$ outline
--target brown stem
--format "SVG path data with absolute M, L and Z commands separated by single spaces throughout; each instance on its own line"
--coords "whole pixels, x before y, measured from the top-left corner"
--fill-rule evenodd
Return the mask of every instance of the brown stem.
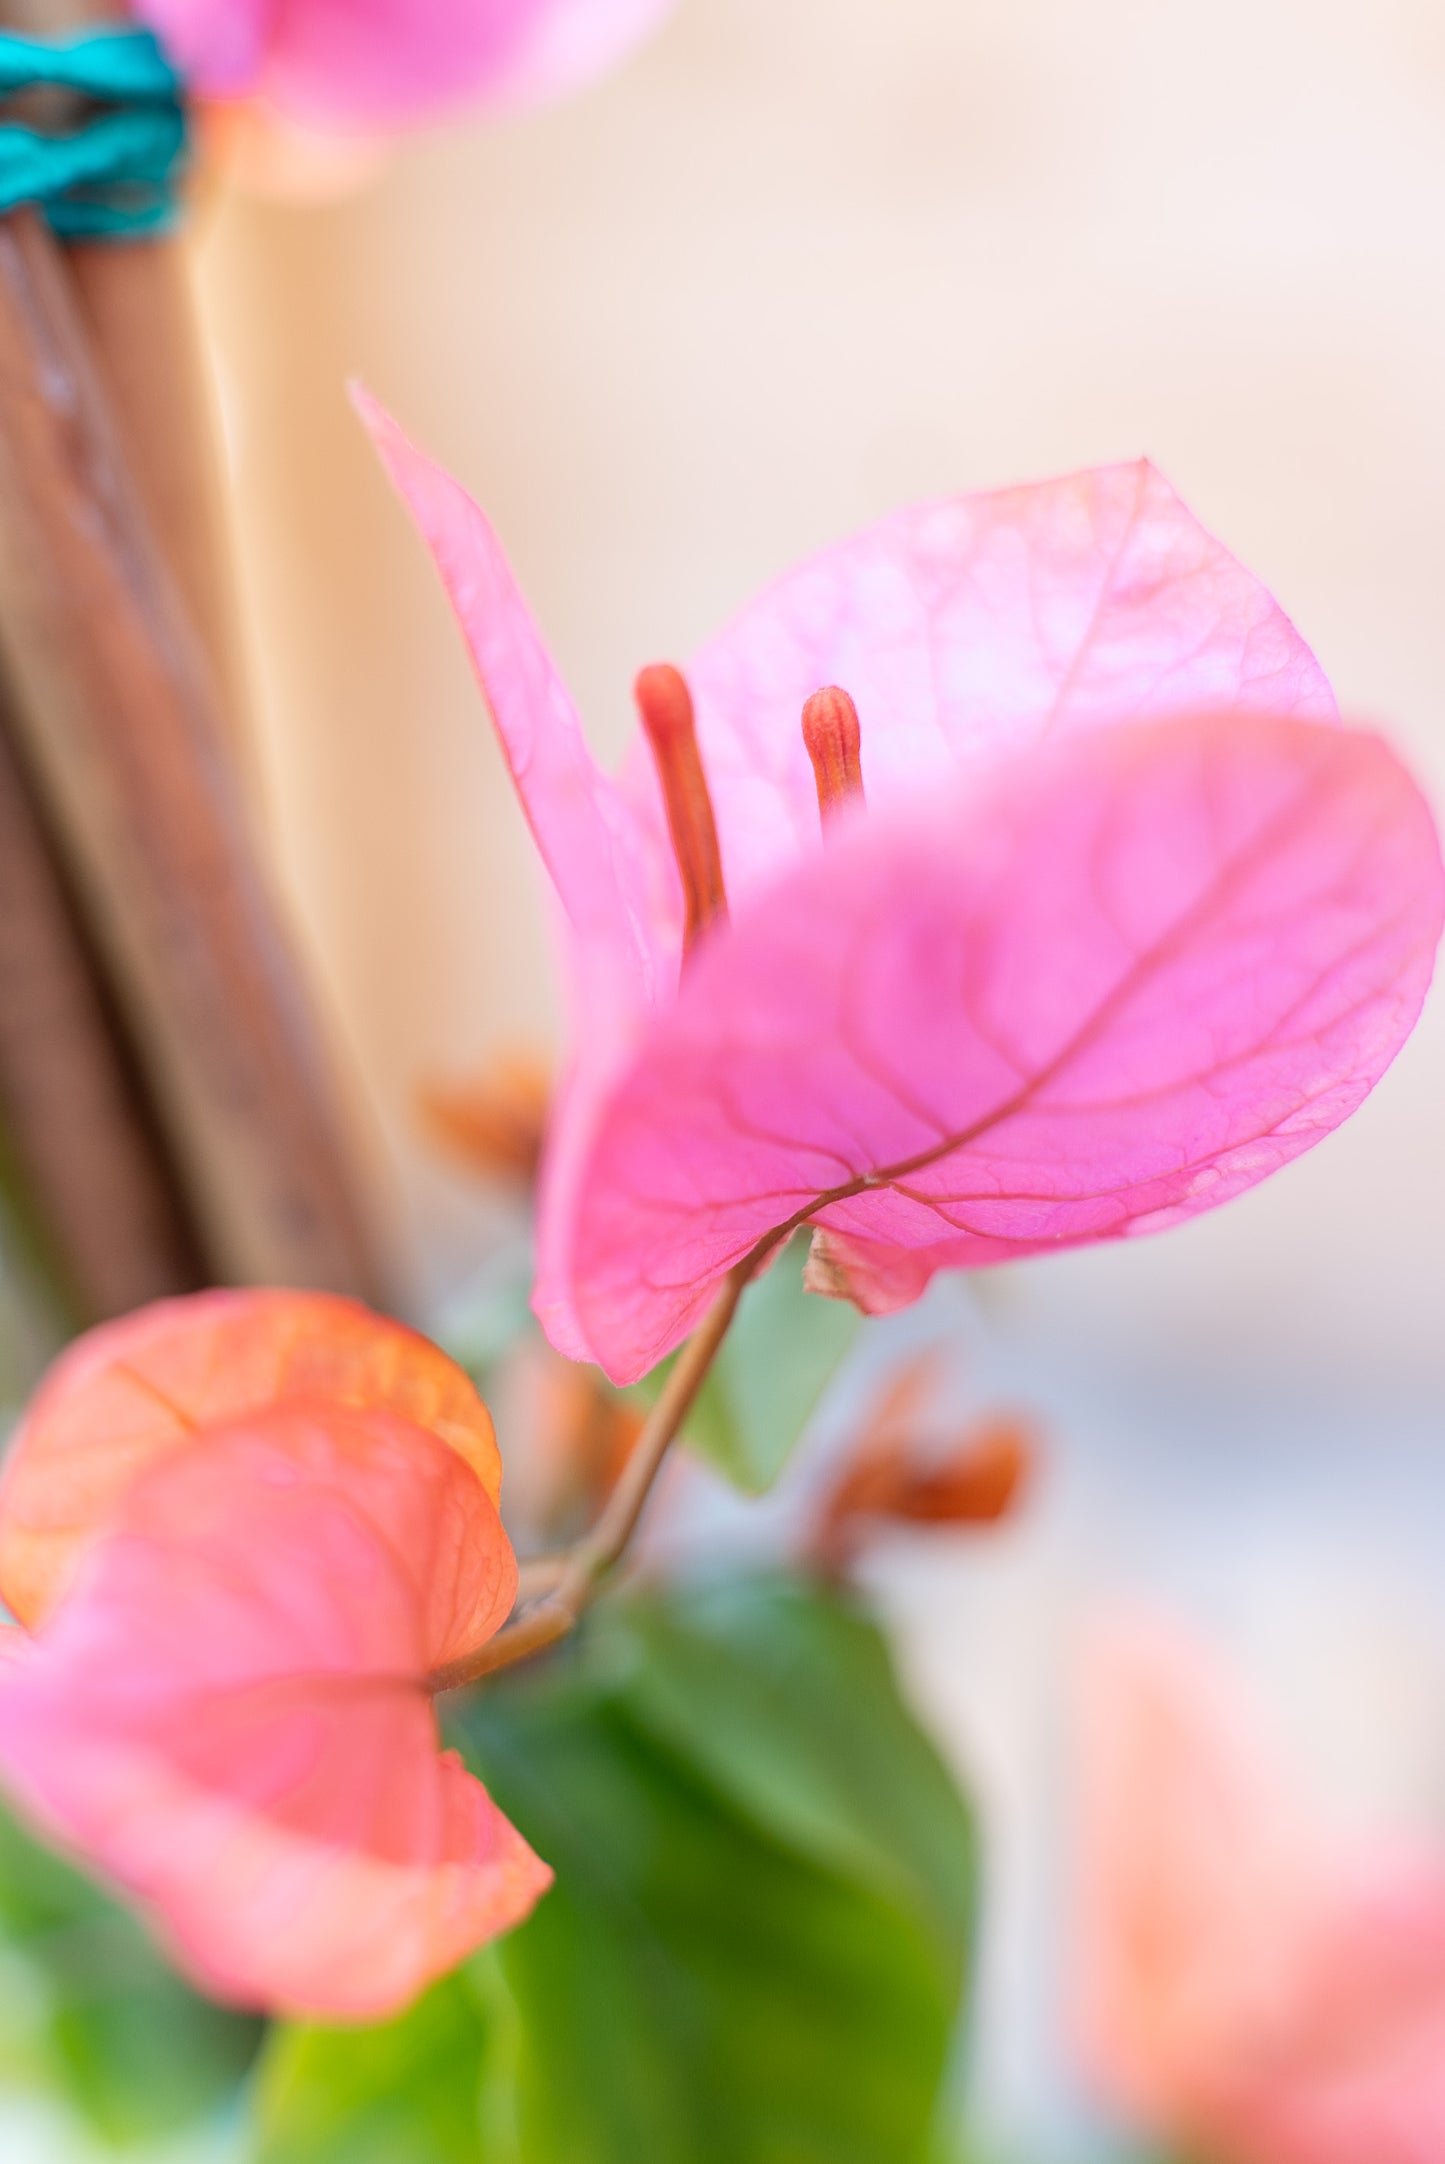
M 570 1557 L 566 1551 L 523 1558 L 519 1564 L 519 1578 L 517 1594 L 517 1607 L 525 1606 L 554 1591 L 566 1573 Z
M 435 1694 L 466 1686 L 551 1646 L 569 1634 L 596 1593 L 601 1580 L 622 1555 L 631 1540 L 662 1465 L 730 1328 L 744 1289 L 760 1264 L 757 1250 L 732 1270 L 702 1324 L 682 1349 L 619 1480 L 593 1528 L 563 1558 L 543 1560 L 561 1563 L 553 1588 L 482 1647 L 434 1672 L 428 1682 Z

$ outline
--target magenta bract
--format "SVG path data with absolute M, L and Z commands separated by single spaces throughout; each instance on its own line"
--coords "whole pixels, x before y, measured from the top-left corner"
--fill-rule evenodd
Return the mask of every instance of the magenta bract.
M 629 1382 L 678 1344 L 729 1269 L 794 1226 L 815 1226 L 814 1285 L 880 1312 L 916 1297 L 934 1271 L 1161 1228 L 1230 1197 L 1307 1148 L 1354 1110 L 1409 1033 L 1427 986 L 1442 922 L 1442 869 L 1433 823 L 1414 783 L 1378 738 L 1341 728 L 1320 668 L 1271 597 L 1197 522 L 1147 463 L 904 511 L 770 587 L 689 668 L 731 909 L 680 973 L 681 897 L 656 782 L 639 748 L 616 784 L 601 773 L 488 524 L 463 492 L 367 403 L 365 416 L 436 557 L 470 643 L 525 809 L 566 914 L 576 1009 L 575 1057 L 544 1167 L 537 1308 L 555 1344 Z M 830 820 L 826 846 L 799 717 L 808 693 L 836 681 L 858 702 L 866 805 Z
M 370 130 L 408 124 L 471 103 L 511 106 L 563 94 L 601 72 L 662 19 L 672 0 L 290 0 L 278 7 L 265 0 L 134 0 L 134 12 L 157 31 L 187 81 L 199 94 L 216 98 L 260 97 L 291 121 L 323 129 Z

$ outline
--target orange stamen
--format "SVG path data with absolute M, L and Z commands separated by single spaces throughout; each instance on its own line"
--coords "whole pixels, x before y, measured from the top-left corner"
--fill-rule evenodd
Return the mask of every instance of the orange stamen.
M 814 771 L 820 814 L 825 825 L 850 803 L 862 801 L 861 732 L 856 705 L 848 693 L 835 686 L 816 691 L 805 703 L 802 716 L 802 734 Z
M 671 839 L 685 898 L 684 961 L 709 925 L 727 916 L 727 904 L 715 817 L 698 746 L 692 697 L 682 673 L 668 664 L 646 667 L 636 679 L 635 698 L 653 754 L 663 794 Z

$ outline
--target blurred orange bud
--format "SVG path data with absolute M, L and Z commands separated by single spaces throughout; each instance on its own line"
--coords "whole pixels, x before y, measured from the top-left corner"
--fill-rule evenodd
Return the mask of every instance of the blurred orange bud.
M 43 1381 L 19 1429 L 0 1480 L 0 1593 L 20 1621 L 35 1629 L 45 1620 L 71 1581 L 82 1555 L 109 1526 L 131 1487 L 153 1464 L 213 1429 L 289 1404 L 396 1413 L 447 1444 L 470 1465 L 494 1505 L 500 1496 L 501 1465 L 490 1414 L 466 1373 L 423 1336 L 350 1300 L 320 1293 L 250 1290 L 213 1292 L 157 1304 L 90 1332 L 69 1348 Z
M 908 1362 L 888 1385 L 875 1414 L 822 1508 L 814 1538 L 814 1557 L 830 1573 L 845 1569 L 867 1537 L 869 1526 L 881 1521 L 922 1525 L 989 1525 L 1009 1515 L 1019 1502 L 1038 1451 L 1035 1429 L 1019 1415 L 996 1413 L 973 1422 L 943 1448 L 929 1442 L 924 1431 L 927 1405 L 937 1386 L 937 1363 L 925 1355 Z
M 549 1115 L 553 1081 L 550 1063 L 534 1052 L 515 1050 L 500 1055 L 470 1083 L 424 1086 L 418 1104 L 428 1133 L 452 1158 L 470 1170 L 492 1177 L 500 1176 L 531 1186 L 536 1179 Z
M 302 127 L 261 97 L 243 101 L 213 101 L 199 105 L 199 145 L 213 175 L 234 182 L 252 196 L 323 204 L 350 195 L 383 170 L 389 150 L 385 138 L 376 134 L 325 134 Z

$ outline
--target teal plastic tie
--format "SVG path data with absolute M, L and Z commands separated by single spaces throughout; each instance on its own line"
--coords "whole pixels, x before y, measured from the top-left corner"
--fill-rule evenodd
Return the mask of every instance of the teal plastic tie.
M 152 32 L 121 26 L 51 40 L 0 32 L 0 98 L 40 88 L 69 92 L 84 101 L 86 110 L 73 130 L 51 134 L 13 120 L 0 122 L 0 214 L 34 204 L 60 238 L 122 240 L 165 232 L 178 216 L 177 186 L 187 158 L 188 128 L 182 84 Z

